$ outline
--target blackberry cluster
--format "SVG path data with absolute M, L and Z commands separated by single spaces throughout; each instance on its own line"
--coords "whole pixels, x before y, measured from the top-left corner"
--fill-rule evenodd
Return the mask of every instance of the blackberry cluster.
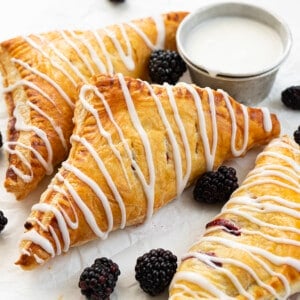
M 6 225 L 8 221 L 8 220 L 4 215 L 2 211 L 0 211 L 0 232 L 2 232 Z
M 293 132 L 295 133 L 292 135 L 294 135 L 294 139 L 296 143 L 300 145 L 300 125 L 297 130 Z
M 153 249 L 138 258 L 136 263 L 135 270 L 136 274 L 135 277 L 143 291 L 147 293 L 152 296 L 155 296 L 161 293 L 167 288 L 171 281 L 176 271 L 177 265 L 177 257 L 170 251 L 159 248 L 157 249 Z
M 0 149 L 2 147 L 3 143 L 1 131 L 0 133 Z
M 284 104 L 285 105 L 290 108 L 296 110 L 300 110 L 300 86 L 291 86 L 284 90 L 281 94 L 281 99 Z
M 223 203 L 227 201 L 235 189 L 238 188 L 238 180 L 236 176 L 236 172 L 234 168 L 230 167 L 220 166 L 217 171 L 213 172 L 214 171 L 207 172 L 200 177 L 197 181 L 195 187 L 193 191 L 193 196 L 196 201 L 200 202 L 211 203 L 215 203 L 219 202 Z
M 170 84 L 175 84 L 183 74 L 186 70 L 186 65 L 179 54 L 175 51 L 167 50 L 155 50 L 151 53 L 148 66 L 149 70 L 149 74 L 151 79 L 153 83 L 162 84 L 166 82 Z
M 98 300 L 108 300 L 110 295 L 113 291 L 117 282 L 120 271 L 118 265 L 111 260 L 106 258 L 97 258 L 91 266 L 84 269 L 80 276 L 79 284 L 78 285 L 81 290 L 81 294 L 86 295 L 87 299 Z

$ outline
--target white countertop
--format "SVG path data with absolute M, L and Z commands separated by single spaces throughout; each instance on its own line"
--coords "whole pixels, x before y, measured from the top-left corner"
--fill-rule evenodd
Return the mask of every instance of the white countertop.
M 120 266 L 121 272 L 115 291 L 111 297 L 112 300 L 153 299 L 167 299 L 167 293 L 155 298 L 149 297 L 141 291 L 134 277 L 134 269 L 136 257 L 153 248 L 163 247 L 170 250 L 179 257 L 185 252 L 193 241 L 202 233 L 204 226 L 219 210 L 219 206 L 200 205 L 194 202 L 191 195 L 191 189 L 186 191 L 181 199 L 177 199 L 158 212 L 148 224 L 112 233 L 108 239 L 104 241 L 99 240 L 72 250 L 67 254 L 56 258 L 46 266 L 30 272 L 25 272 L 13 264 L 18 255 L 17 244 L 23 228 L 23 224 L 30 210 L 31 205 L 35 203 L 48 182 L 48 177 L 33 194 L 26 201 L 18 202 L 5 192 L 1 181 L 0 194 L 0 210 L 4 211 L 10 222 L 0 236 L 0 298 L 9 300 L 20 299 L 37 299 L 50 300 L 83 299 L 77 286 L 80 274 L 83 268 L 91 264 L 96 257 L 105 256 L 111 257 Z M 186 10 L 191 11 L 205 4 L 218 1 L 186 0 L 127 0 L 121 4 L 113 4 L 106 0 L 11 0 L 2 2 L 0 13 L 0 41 L 22 34 L 38 33 L 56 29 L 75 29 L 98 28 L 111 24 L 174 10 Z M 273 112 L 277 113 L 282 124 L 282 133 L 292 134 L 300 124 L 300 111 L 292 111 L 285 107 L 280 100 L 281 91 L 289 86 L 300 84 L 300 2 L 293 0 L 254 0 L 245 2 L 253 3 L 267 8 L 281 16 L 289 24 L 293 37 L 293 46 L 290 54 L 278 73 L 274 86 L 269 96 L 259 105 L 268 107 Z M 252 151 L 246 157 L 229 162 L 237 169 L 239 180 L 243 179 L 248 170 L 252 167 L 257 151 Z M 1 133 L 5 132 L 5 125 L 6 111 L 3 99 L 0 99 L 0 125 Z M 5 175 L 4 156 L 1 152 L 0 159 L 0 180 Z

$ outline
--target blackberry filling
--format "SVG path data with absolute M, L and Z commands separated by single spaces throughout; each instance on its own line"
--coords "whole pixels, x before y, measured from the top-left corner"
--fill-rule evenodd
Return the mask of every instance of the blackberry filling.
M 239 236 L 241 235 L 240 228 L 236 226 L 233 222 L 226 219 L 218 218 L 220 219 L 216 219 L 208 223 L 207 222 L 206 229 L 210 227 L 217 226 L 223 226 L 225 231 L 237 236 Z

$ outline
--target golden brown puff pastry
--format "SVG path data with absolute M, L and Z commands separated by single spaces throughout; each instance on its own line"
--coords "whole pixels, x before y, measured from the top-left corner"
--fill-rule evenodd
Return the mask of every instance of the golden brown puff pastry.
M 300 291 L 300 147 L 291 138 L 285 136 L 274 140 L 257 157 L 255 167 L 248 175 L 243 183 L 232 195 L 230 199 L 223 208 L 220 214 L 207 224 L 205 234 L 190 249 L 187 254 L 183 255 L 181 264 L 172 280 L 169 300 L 191 299 L 287 299 L 291 295 Z
M 76 106 L 74 118 L 75 126 L 71 139 L 72 145 L 69 156 L 53 179 L 47 190 L 41 196 L 40 203 L 34 205 L 25 226 L 26 230 L 21 243 L 21 255 L 17 263 L 25 269 L 31 269 L 60 253 L 68 251 L 70 247 L 79 245 L 97 238 L 106 238 L 110 231 L 141 223 L 150 218 L 153 213 L 176 197 L 203 172 L 217 167 L 225 160 L 242 155 L 252 147 L 263 144 L 279 134 L 279 123 L 275 115 L 269 113 L 266 109 L 248 108 L 234 100 L 222 91 L 214 91 L 208 88 L 202 89 L 194 85 L 180 83 L 175 86 L 165 85 L 151 85 L 147 82 L 117 74 L 113 76 L 96 76 L 91 83 L 82 86 Z
M 9 165 L 6 176 L 5 185 L 7 191 L 14 193 L 17 199 L 22 199 L 36 187 L 45 174 L 51 174 L 54 167 L 67 157 L 69 149 L 69 140 L 73 127 L 72 121 L 74 105 L 77 95 L 77 86 L 79 82 L 86 82 L 93 74 L 106 73 L 110 74 L 120 72 L 126 75 L 138 78 L 148 79 L 147 67 L 149 55 L 153 49 L 163 48 L 175 50 L 176 46 L 175 37 L 178 26 L 187 13 L 183 12 L 173 12 L 150 18 L 146 18 L 118 25 L 113 25 L 100 30 L 80 31 L 57 31 L 14 38 L 0 44 L 0 70 L 4 78 L 5 95 L 10 117 L 5 148 L 9 154 Z

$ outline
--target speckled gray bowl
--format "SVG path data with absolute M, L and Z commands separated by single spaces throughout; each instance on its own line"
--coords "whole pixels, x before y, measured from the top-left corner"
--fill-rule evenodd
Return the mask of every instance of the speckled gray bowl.
M 281 65 L 287 57 L 290 51 L 292 43 L 292 37 L 289 29 L 285 22 L 274 14 L 260 7 L 244 3 L 232 2 L 223 2 L 205 6 L 187 16 L 179 26 L 176 37 L 178 50 L 183 59 L 186 63 L 193 82 L 202 87 L 208 86 L 214 89 L 223 89 L 240 102 L 250 105 L 254 105 L 266 98 L 272 87 L 277 73 Z M 273 65 L 268 68 L 258 70 L 254 73 L 243 74 L 233 73 L 221 73 L 216 76 L 212 76 L 205 70 L 205 66 L 195 64 L 187 54 L 185 48 L 185 41 L 188 34 L 192 29 L 200 23 L 208 19 L 219 16 L 235 16 L 249 18 L 265 24 L 271 27 L 277 31 L 282 41 L 283 47 L 283 51 L 280 57 L 275 61 Z

